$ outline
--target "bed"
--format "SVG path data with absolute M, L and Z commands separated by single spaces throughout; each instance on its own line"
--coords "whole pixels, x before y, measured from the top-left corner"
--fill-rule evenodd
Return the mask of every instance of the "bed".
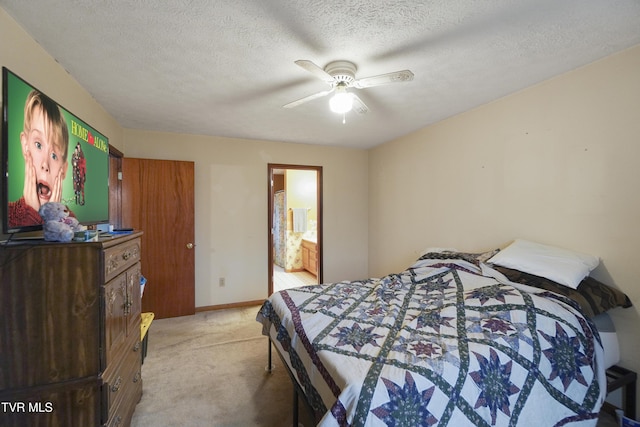
M 490 263 L 498 251 L 479 254 L 462 253 L 450 250 L 433 250 L 427 252 L 405 271 L 380 278 L 308 286 L 274 293 L 262 306 L 257 317 L 289 371 L 296 389 L 300 390 L 320 426 L 508 426 L 595 425 L 606 393 L 605 356 L 601 337 L 592 319 L 606 311 L 606 307 L 584 314 L 585 310 L 574 299 L 531 283 L 518 283 L 513 276 L 527 273 Z M 628 300 L 605 298 L 615 306 L 631 305 Z

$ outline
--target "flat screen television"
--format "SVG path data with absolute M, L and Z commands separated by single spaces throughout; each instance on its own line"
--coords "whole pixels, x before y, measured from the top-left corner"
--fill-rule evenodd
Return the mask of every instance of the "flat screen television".
M 3 91 L 2 151 L 2 226 L 4 235 L 29 231 L 36 231 L 42 229 L 42 221 L 38 214 L 39 207 L 44 203 L 56 201 L 65 204 L 81 224 L 90 225 L 107 222 L 109 218 L 109 157 L 108 138 L 5 67 L 2 70 Z

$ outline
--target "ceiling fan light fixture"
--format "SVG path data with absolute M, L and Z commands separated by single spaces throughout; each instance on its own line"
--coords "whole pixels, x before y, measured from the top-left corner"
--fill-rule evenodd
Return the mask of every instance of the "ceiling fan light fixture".
M 355 64 L 349 61 L 341 60 L 331 62 L 323 68 L 308 60 L 296 60 L 295 64 L 310 72 L 330 86 L 330 89 L 313 94 L 284 105 L 283 108 L 291 108 L 321 97 L 334 93 L 329 102 L 330 110 L 338 114 L 343 114 L 343 124 L 345 115 L 352 110 L 361 115 L 369 112 L 368 108 L 355 92 L 348 92 L 347 88 L 361 89 L 413 80 L 414 74 L 409 70 L 405 70 L 357 79 L 355 75 L 357 69 Z
M 335 113 L 343 114 L 348 112 L 352 110 L 353 104 L 353 98 L 351 94 L 346 91 L 346 88 L 339 86 L 336 90 L 336 94 L 331 98 L 329 102 L 331 111 Z

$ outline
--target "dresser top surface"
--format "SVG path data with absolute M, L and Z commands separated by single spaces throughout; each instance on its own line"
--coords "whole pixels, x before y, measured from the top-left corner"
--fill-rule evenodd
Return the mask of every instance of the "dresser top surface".
M 93 246 L 101 248 L 106 248 L 123 243 L 130 240 L 140 237 L 143 233 L 142 231 L 133 231 L 132 233 L 126 234 L 100 235 L 98 241 L 78 242 L 79 241 L 63 242 L 52 242 L 46 241 L 42 238 L 19 238 L 3 242 L 0 243 L 0 251 L 4 248 L 31 246 L 52 246 L 56 245 L 65 246 Z

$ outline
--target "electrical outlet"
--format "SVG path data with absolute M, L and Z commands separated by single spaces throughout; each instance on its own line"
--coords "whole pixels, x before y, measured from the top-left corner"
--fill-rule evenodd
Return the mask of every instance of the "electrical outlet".
M 225 285 L 225 279 L 224 277 L 220 277 L 219 280 L 219 285 L 220 287 L 224 287 Z

